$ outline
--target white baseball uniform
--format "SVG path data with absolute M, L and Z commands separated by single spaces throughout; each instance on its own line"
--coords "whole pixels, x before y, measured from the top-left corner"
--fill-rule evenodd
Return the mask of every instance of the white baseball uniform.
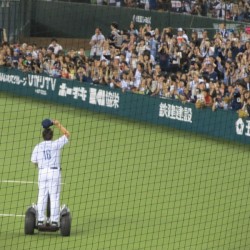
M 60 151 L 67 142 L 68 144 L 68 138 L 64 135 L 58 139 L 54 141 L 48 140 L 50 141 L 44 141 L 36 145 L 32 153 L 31 160 L 33 163 L 38 164 L 39 173 L 38 178 L 38 183 L 39 191 L 37 207 L 38 207 L 38 221 L 44 221 L 45 217 L 46 206 L 47 204 L 48 194 L 50 195 L 51 207 L 51 221 L 55 222 L 59 222 L 60 196 L 60 184 L 61 180 L 60 165 Z

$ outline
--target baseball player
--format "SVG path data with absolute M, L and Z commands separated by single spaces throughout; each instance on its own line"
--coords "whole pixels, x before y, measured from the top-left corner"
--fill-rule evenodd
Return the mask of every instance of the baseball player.
M 43 225 L 45 220 L 45 214 L 48 196 L 50 194 L 51 206 L 50 217 L 51 226 L 58 227 L 59 220 L 60 206 L 60 184 L 61 180 L 60 165 L 60 151 L 64 145 L 68 143 L 70 135 L 69 131 L 57 120 L 53 120 L 45 119 L 42 123 L 44 129 L 42 134 L 44 141 L 36 145 L 32 153 L 31 161 L 38 166 L 39 171 L 38 180 L 38 184 L 39 190 L 37 207 L 38 209 L 38 227 Z M 60 130 L 63 135 L 58 139 L 52 142 L 53 134 L 53 130 L 49 127 L 53 125 L 55 126 Z

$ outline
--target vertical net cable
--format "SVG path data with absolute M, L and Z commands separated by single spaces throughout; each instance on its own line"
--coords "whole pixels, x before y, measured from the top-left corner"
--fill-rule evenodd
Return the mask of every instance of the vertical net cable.
M 250 202 L 249 197 L 250 163 L 249 145 L 198 133 L 201 126 L 207 125 L 209 134 L 216 131 L 218 124 L 223 124 L 224 133 L 238 119 L 231 114 L 212 112 L 208 113 L 206 109 L 198 111 L 193 107 L 177 102 L 159 100 L 154 97 L 137 95 L 90 84 L 50 77 L 32 78 L 30 73 L 21 73 L 12 69 L 0 68 L 0 127 L 1 131 L 0 144 L 0 249 L 44 249 L 131 250 L 140 249 L 144 250 L 163 249 L 172 250 L 231 249 L 246 250 L 250 248 L 249 231 Z M 72 219 L 70 237 L 63 237 L 60 230 L 53 232 L 44 232 L 34 229 L 34 234 L 30 235 L 25 234 L 25 214 L 29 207 L 37 203 L 38 191 L 38 169 L 31 161 L 31 154 L 36 144 L 42 141 L 42 128 L 41 123 L 44 118 L 57 119 L 71 132 L 70 141 L 62 151 L 61 158 L 62 176 L 60 205 L 68 205 Z M 69 6 L 62 3 L 38 1 L 37 6 L 45 6 L 45 10 L 51 14 L 51 6 L 58 7 L 53 13 L 61 20 L 66 19 L 68 27 L 71 20 L 81 20 L 88 30 L 98 22 L 104 23 L 108 20 L 100 20 L 98 14 L 105 10 L 97 7 L 79 17 L 83 8 L 80 4 L 71 5 L 73 10 L 77 9 L 78 15 L 70 14 Z M 159 107 L 166 102 L 173 107 L 191 108 L 198 124 L 192 124 L 195 129 L 190 132 L 188 122 L 174 120 L 164 116 L 167 126 L 159 116 Z M 53 32 L 58 32 L 53 25 L 48 26 L 45 12 L 40 12 L 32 29 L 39 28 L 34 35 L 40 36 L 45 30 L 50 36 Z M 39 80 L 48 82 L 50 87 L 43 93 L 37 86 L 43 85 Z M 57 128 L 53 127 L 54 139 L 60 138 L 61 133 Z M 84 23 L 87 15 L 89 20 L 92 13 L 96 13 L 91 23 Z M 74 86 L 80 92 L 83 88 L 88 91 L 74 96 Z M 69 38 L 68 49 L 76 43 Z M 118 109 L 115 102 L 118 94 L 120 100 Z M 150 118 L 153 113 L 157 113 L 156 120 Z M 108 19 L 110 12 L 101 14 Z M 244 119 L 245 131 L 249 120 Z M 31 2 L 27 1 L 27 6 L 32 9 Z M 76 33 L 78 26 L 71 29 Z M 53 21 L 54 15 L 47 18 Z M 55 92 L 51 87 L 55 83 Z M 26 18 L 33 13 L 26 13 Z M 63 35 L 65 30 L 59 29 Z M 69 89 L 63 92 L 65 86 Z M 63 25 L 58 21 L 57 26 Z M 38 23 L 43 19 L 45 23 Z M 21 81 L 16 83 L 13 79 Z
M 248 148 L 238 145 L 180 131 L 122 119 L 107 115 L 37 101 L 27 98 L 1 93 L 1 166 L 1 245 L 2 249 L 42 249 L 46 247 L 52 247 L 56 249 L 123 249 L 231 249 L 247 249 L 248 243 L 248 179 L 249 175 L 248 164 Z M 61 204 L 68 204 L 72 213 L 72 221 L 71 236 L 63 238 L 59 233 L 48 233 L 35 231 L 34 236 L 24 235 L 24 215 L 28 206 L 36 202 L 38 193 L 37 182 L 38 171 L 30 161 L 31 150 L 41 139 L 41 120 L 45 117 L 54 117 L 62 122 L 72 134 L 69 145 L 62 151 L 62 181 Z M 60 133 L 54 129 L 56 138 Z

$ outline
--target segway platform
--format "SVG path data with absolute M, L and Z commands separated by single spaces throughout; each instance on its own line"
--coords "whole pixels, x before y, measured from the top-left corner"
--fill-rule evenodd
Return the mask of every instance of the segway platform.
M 59 227 L 51 226 L 51 224 L 49 223 L 44 224 L 39 226 L 37 226 L 38 231 L 49 232 L 55 232 L 59 230 Z
M 50 213 L 47 210 L 47 221 L 45 224 L 41 225 L 38 226 L 37 216 L 38 212 L 36 203 L 31 205 L 27 210 L 25 214 L 25 224 L 24 231 L 26 235 L 33 235 L 36 228 L 38 231 L 47 232 L 55 232 L 60 230 L 62 236 L 70 236 L 71 226 L 71 216 L 69 208 L 65 205 L 63 205 L 60 209 L 60 221 L 58 226 L 52 226 L 49 222 Z

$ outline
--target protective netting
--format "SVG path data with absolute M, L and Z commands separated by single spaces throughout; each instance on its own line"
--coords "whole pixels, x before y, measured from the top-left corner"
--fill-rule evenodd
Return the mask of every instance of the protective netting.
M 207 96 L 203 88 L 217 85 L 217 90 L 224 91 L 218 81 L 199 74 L 188 74 L 190 68 L 202 65 L 190 60 L 189 64 L 181 60 L 166 68 L 167 58 L 159 63 L 160 57 L 150 66 L 143 68 L 149 71 L 139 77 L 135 74 L 137 62 L 126 61 L 124 53 L 113 38 L 111 55 L 104 58 L 97 54 L 95 44 L 88 43 L 99 27 L 107 39 L 112 33 L 109 26 L 119 24 L 122 32 L 134 21 L 139 31 L 149 38 L 154 35 L 151 30 L 159 15 L 162 27 L 174 25 L 172 32 L 183 32 L 185 20 L 189 31 L 197 29 L 200 40 L 204 27 L 209 26 L 208 31 L 213 32 L 219 28 L 219 21 L 214 29 L 212 20 L 176 16 L 173 22 L 171 13 L 166 14 L 130 9 L 126 12 L 112 7 L 75 4 L 58 1 L 5 1 L 1 8 L 2 24 L 9 42 L 0 47 L 0 127 L 1 131 L 0 148 L 0 249 L 87 249 L 106 250 L 165 249 L 170 250 L 233 249 L 246 250 L 250 248 L 249 231 L 249 220 L 250 206 L 249 195 L 250 161 L 248 141 L 250 130 L 248 109 L 244 110 L 244 116 L 239 118 L 235 110 L 220 110 L 233 108 L 229 103 L 214 99 L 198 108 L 194 104 L 193 95 Z M 43 141 L 41 121 L 46 118 L 59 121 L 70 133 L 69 143 L 61 151 L 61 167 L 60 218 L 56 227 L 52 228 L 49 208 L 42 226 L 38 227 L 37 215 L 39 169 L 30 161 L 34 146 Z M 247 92 L 248 60 L 244 60 L 242 68 L 246 70 L 237 86 Z M 120 71 L 126 71 L 126 65 L 133 74 L 125 88 L 120 82 L 127 76 L 118 77 Z M 50 127 L 54 130 L 54 139 L 58 139 L 63 133 L 54 124 Z M 176 91 L 189 86 L 190 100 L 185 91 L 169 93 L 172 85 Z M 163 71 L 155 75 L 154 82 L 149 80 L 158 67 Z M 135 85 L 135 75 L 140 79 L 140 87 Z M 191 89 L 196 79 L 199 87 Z M 232 82 L 226 84 L 237 84 L 231 73 Z M 50 158 L 51 154 L 46 151 L 46 158 Z M 55 44 L 49 45 L 55 36 Z M 233 34 L 230 28 L 228 36 Z M 239 100 L 238 94 L 233 100 Z M 187 78 L 181 78 L 185 73 Z
M 197 135 L 166 128 L 120 119 L 106 115 L 37 101 L 1 93 L 0 103 L 1 107 L 1 187 L 0 191 L 1 199 L 1 249 L 43 249 L 50 246 L 56 249 L 218 249 L 247 249 L 249 245 L 248 235 L 249 229 L 248 215 L 249 211 L 249 147 L 210 139 Z M 35 230 L 33 235 L 24 235 L 24 215 L 30 205 L 37 202 L 38 186 L 37 187 L 38 170 L 30 161 L 31 153 L 35 145 L 41 141 L 41 121 L 47 117 L 59 120 L 71 133 L 70 142 L 62 151 L 62 181 L 61 204 L 68 204 L 72 217 L 71 236 L 62 238 L 59 232 L 42 232 Z M 55 139 L 61 134 L 54 127 Z

